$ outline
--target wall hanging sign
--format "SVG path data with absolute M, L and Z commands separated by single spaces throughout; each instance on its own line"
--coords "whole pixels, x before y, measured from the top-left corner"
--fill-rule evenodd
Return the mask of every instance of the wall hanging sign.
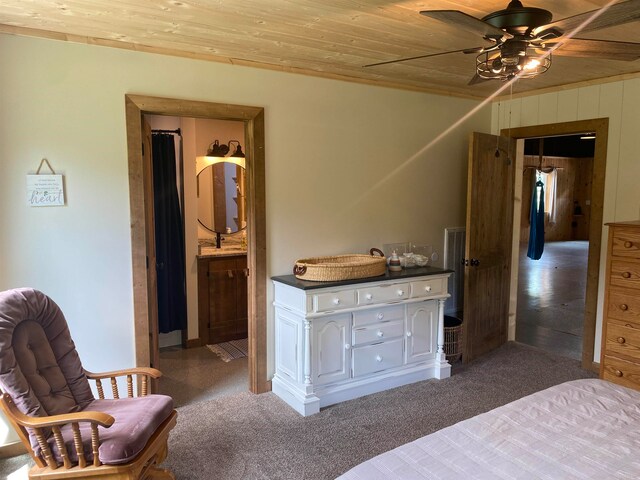
M 55 174 L 55 172 L 46 158 L 43 158 L 35 174 L 29 174 L 26 176 L 27 190 L 27 205 L 32 207 L 55 206 L 64 206 L 64 192 L 63 175 Z M 45 163 L 53 174 L 40 174 L 40 170 Z

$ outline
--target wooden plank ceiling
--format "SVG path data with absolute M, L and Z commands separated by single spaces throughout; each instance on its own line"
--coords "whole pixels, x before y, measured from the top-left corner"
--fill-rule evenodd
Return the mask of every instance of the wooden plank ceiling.
M 419 14 L 420 10 L 447 9 L 459 10 L 478 18 L 506 7 L 507 0 L 471 1 L 421 0 L 117 0 L 0 0 L 0 32 L 44 37 L 198 58 L 404 88 L 463 96 L 484 97 L 497 89 L 502 82 L 494 80 L 471 86 L 466 85 L 475 72 L 475 56 L 458 53 L 394 64 L 363 68 L 367 64 L 400 58 L 487 45 L 481 37 Z M 515 93 L 640 72 L 640 60 L 632 61 L 554 56 L 550 71 L 534 78 L 520 80 L 514 88 Z M 532 0 L 523 4 L 551 10 L 556 20 L 602 7 L 607 0 L 577 1 Z M 590 32 L 582 38 L 640 42 L 640 21 Z

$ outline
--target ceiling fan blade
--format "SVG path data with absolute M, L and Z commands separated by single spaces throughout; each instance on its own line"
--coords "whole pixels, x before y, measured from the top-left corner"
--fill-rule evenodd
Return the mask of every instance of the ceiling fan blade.
M 633 61 L 640 58 L 640 43 L 636 43 L 612 41 L 583 39 L 572 38 L 565 42 L 559 40 L 559 46 L 553 50 L 553 55 L 561 56 L 580 57 L 605 57 L 612 60 Z
M 467 84 L 469 86 L 471 86 L 489 81 L 490 80 L 482 77 L 481 77 L 476 73 Z
M 420 11 L 420 14 L 447 23 L 452 24 L 459 28 L 475 34 L 481 35 L 482 37 L 491 38 L 496 40 L 512 38 L 512 35 L 492 25 L 463 12 L 455 10 L 428 10 L 424 11 Z
M 383 65 L 396 63 L 401 62 L 432 57 L 455 53 L 465 52 L 466 53 L 477 50 L 475 48 L 473 49 L 463 49 L 451 51 L 428 54 L 398 59 L 380 62 L 364 65 L 363 68 L 365 68 Z M 484 47 L 477 47 L 481 49 Z
M 592 21 L 585 25 L 580 31 L 580 33 L 619 25 L 640 19 L 640 0 L 628 0 L 623 2 L 613 5 Z M 566 32 L 572 31 L 590 18 L 598 9 L 562 19 L 547 25 L 540 26 L 533 30 L 533 35 L 536 36 L 545 30 L 552 28 L 556 28 Z

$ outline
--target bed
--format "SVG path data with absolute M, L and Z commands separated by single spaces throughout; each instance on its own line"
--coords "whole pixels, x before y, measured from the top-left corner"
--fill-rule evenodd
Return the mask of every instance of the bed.
M 597 379 L 588 379 L 567 382 L 533 394 L 483 414 L 471 418 L 375 457 L 357 466 L 341 476 L 339 480 L 498 479 L 640 479 L 640 392 Z

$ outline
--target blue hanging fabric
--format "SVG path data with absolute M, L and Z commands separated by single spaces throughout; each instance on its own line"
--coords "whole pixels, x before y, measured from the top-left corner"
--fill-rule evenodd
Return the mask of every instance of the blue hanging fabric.
M 533 190 L 531 202 L 530 217 L 530 231 L 527 256 L 534 260 L 540 259 L 543 253 L 544 247 L 544 221 L 545 217 L 544 202 L 544 185 L 539 178 L 535 184 Z

